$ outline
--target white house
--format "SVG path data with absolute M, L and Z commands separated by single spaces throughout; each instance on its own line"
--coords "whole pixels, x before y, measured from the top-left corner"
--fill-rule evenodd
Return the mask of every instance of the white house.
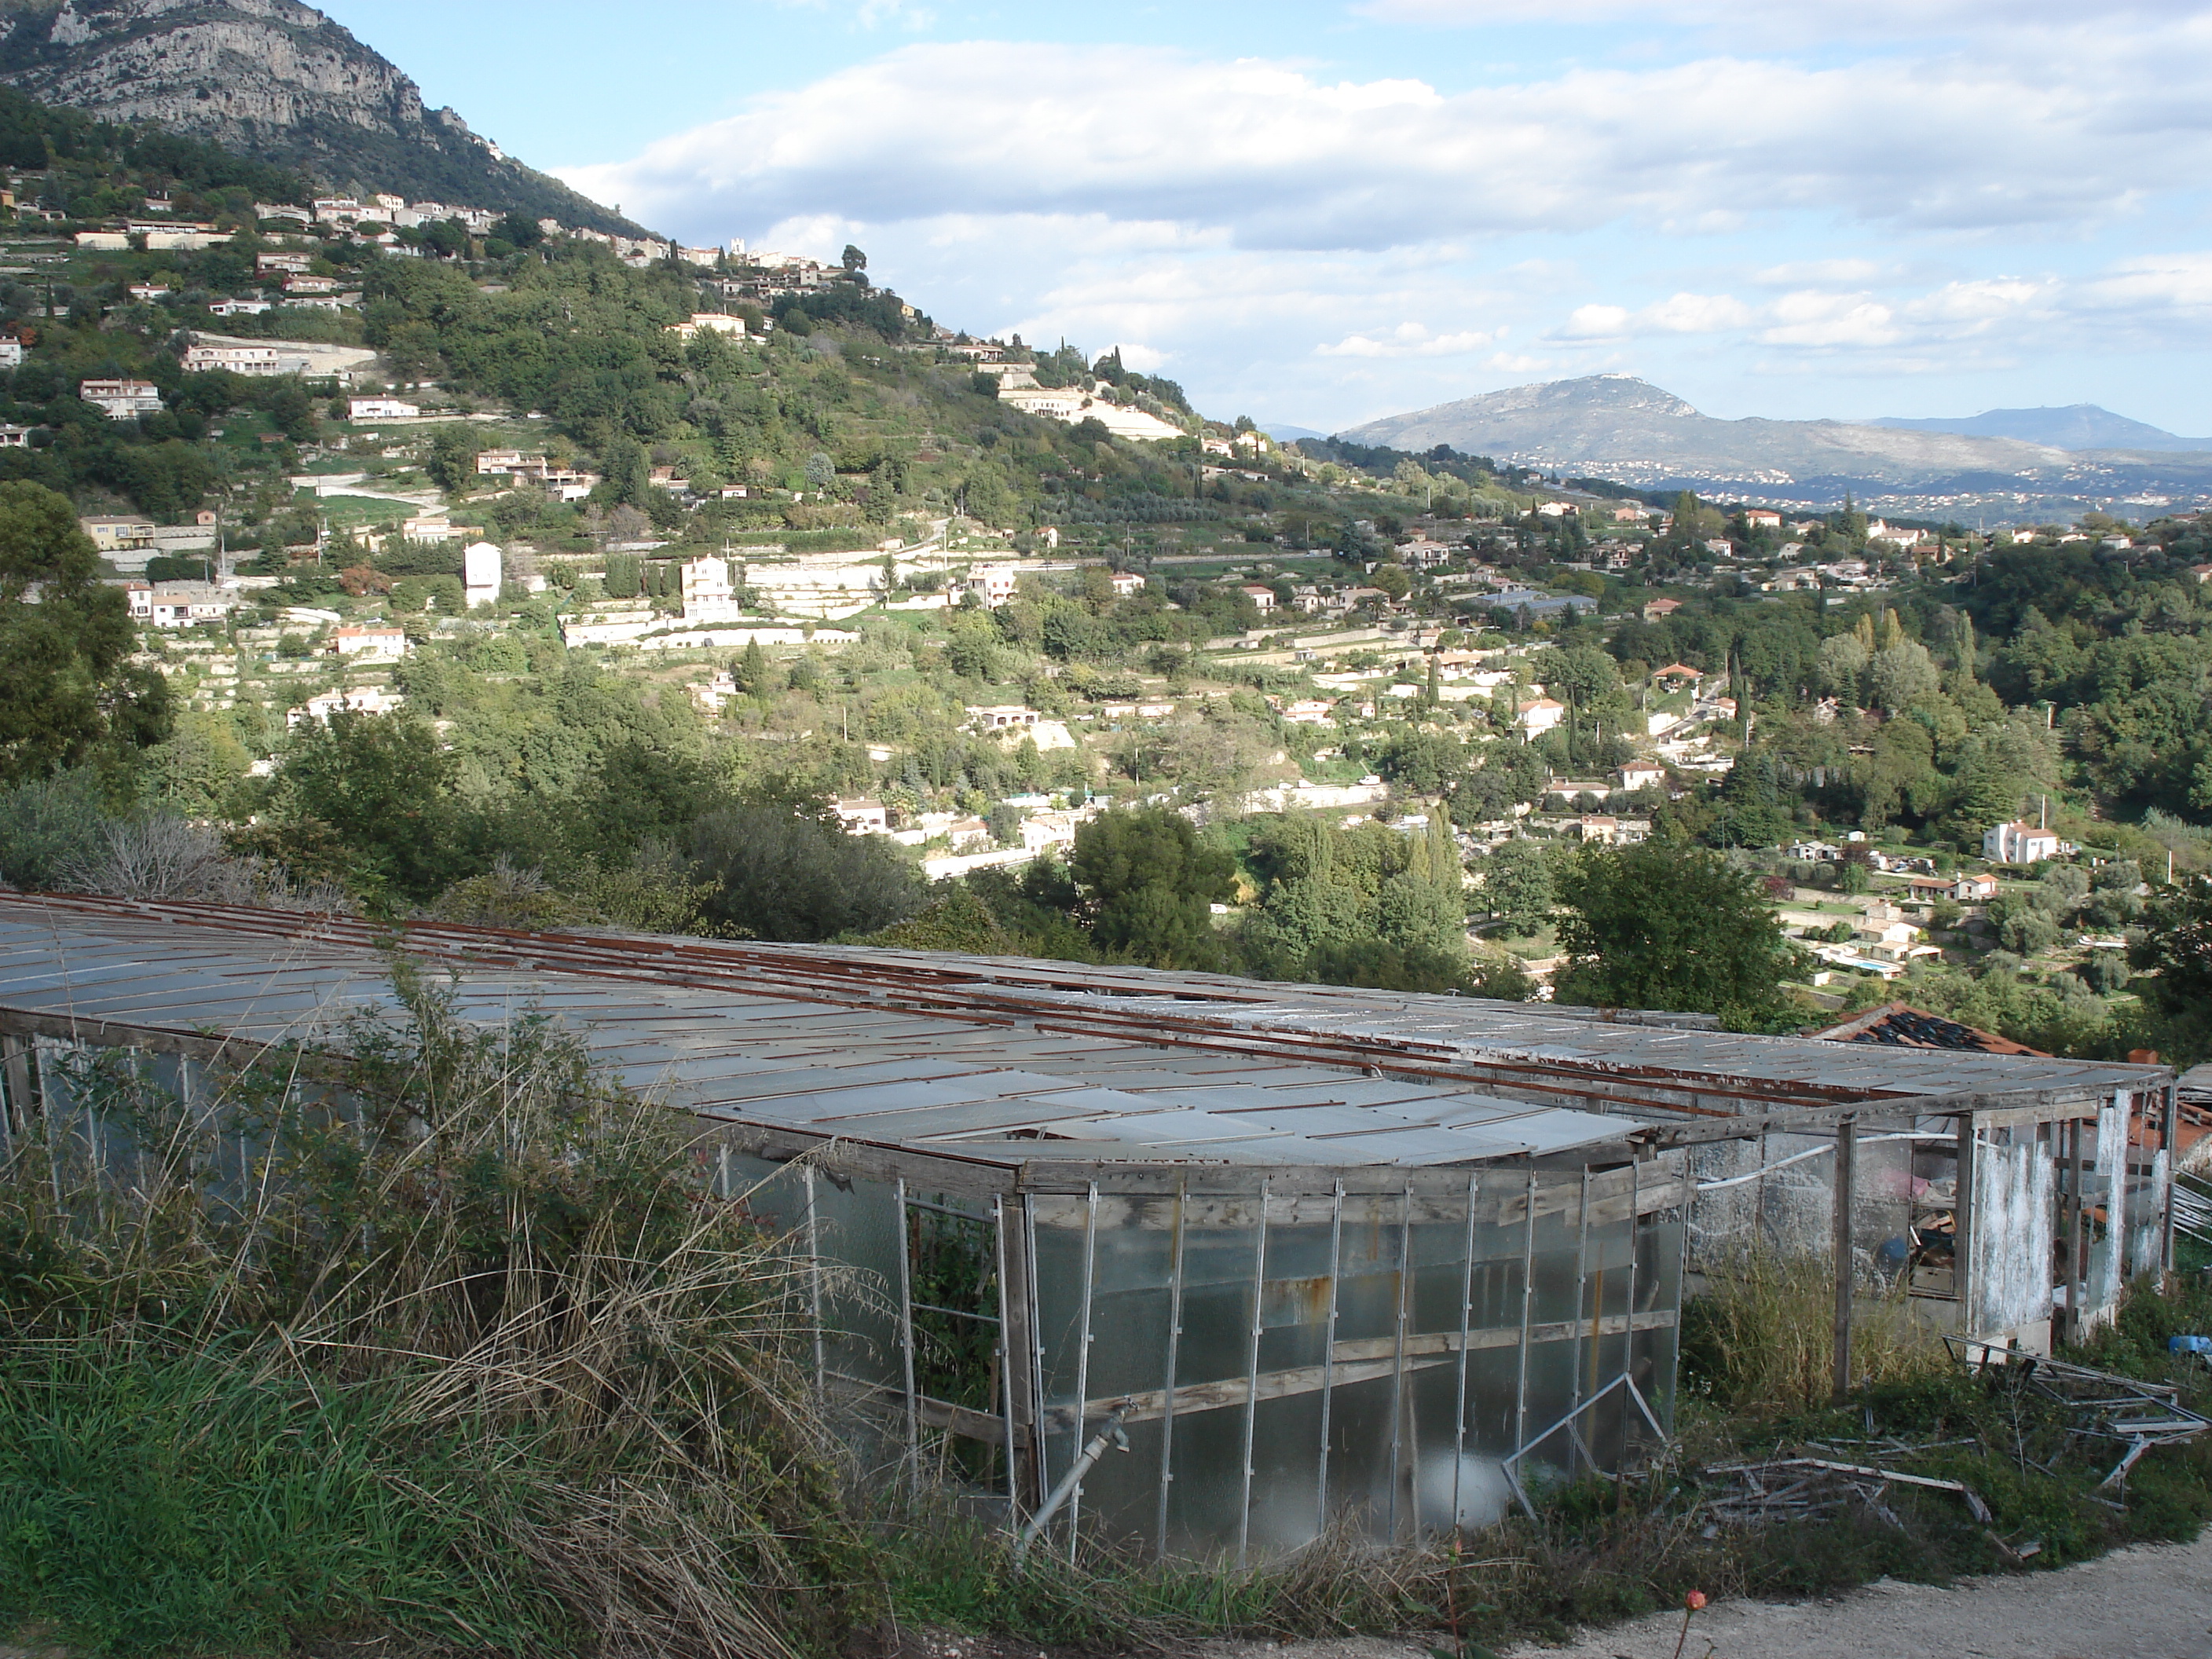
M 463 554 L 465 597 L 468 606 L 496 602 L 502 579 L 503 557 L 501 548 L 486 541 L 468 545 Z
M 1664 787 L 1667 776 L 1666 768 L 1654 764 L 1632 763 L 1622 767 L 1618 773 L 1619 787 L 1625 792 L 1632 792 L 1648 787 Z
M 371 660 L 396 660 L 406 655 L 409 647 L 404 630 L 398 626 L 340 626 L 332 631 L 329 650 L 338 656 Z
M 687 320 L 667 325 L 665 331 L 687 340 L 703 331 L 744 338 L 748 332 L 745 319 L 741 315 L 702 313 L 694 314 Z
M 1039 712 L 1022 705 L 999 705 L 995 706 L 969 706 L 966 711 L 973 726 L 981 732 L 995 732 L 1020 727 L 1034 727 L 1041 718 Z
M 1555 728 L 1562 723 L 1565 714 L 1565 705 L 1554 700 L 1540 698 L 1520 702 L 1515 722 L 1528 738 L 1534 738 Z
M 272 308 L 272 301 L 259 298 L 228 298 L 210 302 L 208 308 L 212 314 L 222 317 L 264 314 Z
M 2021 820 L 1993 826 L 1985 831 L 1983 845 L 1984 857 L 1999 863 L 2027 865 L 2057 857 L 2059 838 L 2052 832 Z
M 1272 588 L 1260 584 L 1245 584 L 1241 586 L 1241 592 L 1252 601 L 1262 615 L 1272 612 L 1276 607 L 1276 595 Z
M 355 422 L 411 418 L 421 416 L 420 406 L 398 399 L 378 398 L 355 398 L 349 400 L 349 419 Z
M 883 802 L 869 799 L 837 799 L 834 804 L 834 809 L 842 829 L 848 834 L 888 834 L 888 812 Z
M 1117 597 L 1127 598 L 1142 592 L 1146 586 L 1146 577 L 1134 572 L 1117 572 L 1110 574 L 1109 580 L 1113 591 Z
M 100 406 L 111 420 L 130 420 L 160 412 L 162 406 L 159 389 L 151 383 L 132 380 L 86 380 L 80 382 L 78 395 L 82 401 Z
M 24 353 L 23 343 L 20 337 L 0 336 L 0 368 L 12 368 L 20 367 L 23 362 Z
M 1011 600 L 1016 595 L 1019 573 L 1016 567 L 1010 565 L 985 565 L 974 568 L 970 574 L 971 581 L 987 607 L 996 608 Z
M 238 600 L 233 592 L 200 584 L 179 582 L 159 584 L 153 591 L 150 605 L 152 623 L 158 628 L 179 628 L 205 623 L 220 622 L 235 608 Z
M 305 704 L 288 711 L 287 725 L 295 728 L 310 721 L 326 722 L 332 714 L 341 709 L 363 714 L 384 714 L 394 712 L 404 703 L 404 695 L 383 685 L 328 690 L 308 699 Z

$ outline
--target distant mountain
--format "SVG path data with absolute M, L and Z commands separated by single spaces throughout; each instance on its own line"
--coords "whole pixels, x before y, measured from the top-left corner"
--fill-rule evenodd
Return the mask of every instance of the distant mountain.
M 1608 374 L 1521 386 L 1374 421 L 1337 435 L 1351 441 L 1419 452 L 1440 444 L 1505 462 L 1601 477 L 1641 488 L 1677 489 L 1814 506 L 1831 505 L 1850 492 L 1897 510 L 2048 511 L 2067 502 L 2124 502 L 2140 495 L 2144 507 L 2170 504 L 2178 496 L 2212 498 L 2212 453 L 2177 453 L 2163 447 L 2122 446 L 2083 451 L 2014 438 L 1837 422 L 1710 418 L 1679 398 L 1632 375 Z
M 1303 439 L 1317 439 L 1328 435 L 1317 430 L 1285 423 L 1262 424 L 1261 430 L 1280 443 L 1292 443 Z
M 295 169 L 341 193 L 376 191 L 457 205 L 556 217 L 568 224 L 639 234 L 638 228 L 561 183 L 507 156 L 449 109 L 425 110 L 415 82 L 334 21 L 295 0 L 0 0 L 0 81 L 42 101 L 209 140 L 258 160 Z
M 2013 439 L 2069 451 L 2124 450 L 2205 453 L 2212 450 L 2212 439 L 2191 439 L 2113 413 L 2091 403 L 2063 406 L 1991 410 L 1973 416 L 1952 418 L 1881 417 L 1863 423 L 1895 429 L 1949 433 L 1961 435 Z

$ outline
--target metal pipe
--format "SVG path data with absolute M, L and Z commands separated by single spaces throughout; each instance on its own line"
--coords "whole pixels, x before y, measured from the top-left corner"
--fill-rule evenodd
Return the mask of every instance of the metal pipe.
M 1327 1534 L 1328 1528 L 1328 1480 L 1331 1444 L 1334 1352 L 1339 1319 L 1344 1184 L 1340 1178 L 1334 1182 L 1332 1200 L 1328 1314 L 1322 1367 L 1317 1492 L 1316 1536 Z
M 1111 1445 L 1118 1443 L 1126 1451 L 1128 1443 L 1121 1425 L 1131 1408 L 1125 1403 L 1109 1415 L 1097 1435 L 1081 1449 L 1068 1470 L 1022 1532 L 1016 1543 L 1015 1558 L 1018 1568 L 1024 1560 L 1027 1553 L 1063 1504 L 1072 1504 L 1079 1494 L 1082 1478 Z M 1073 1517 L 1071 1512 L 1071 1534 L 1073 1530 Z
M 1093 1340 L 1092 1322 L 1098 1188 L 1094 1181 L 1087 1188 L 1079 1336 L 1077 1358 L 1076 1412 L 1079 1426 L 1088 1400 L 1089 1354 Z M 1069 1516 L 1068 1554 L 1071 1564 L 1075 1560 L 1079 1537 L 1081 1494 L 1080 1473 L 1088 1467 L 1079 1459 L 1072 1490 L 1065 1496 Z
M 1237 1561 L 1240 1570 L 1247 1565 L 1253 1480 L 1260 1349 L 1262 1336 L 1267 1237 L 1267 1206 L 1269 1183 L 1263 1176 L 1260 1187 L 1251 1324 L 1248 1355 L 1248 1372 L 1241 1460 L 1241 1498 L 1238 1525 Z
M 1171 1488 L 1174 1477 L 1172 1464 L 1173 1437 L 1185 1272 L 1187 1176 L 1177 1174 L 1170 1274 L 1170 1306 L 1164 1386 L 1156 1549 L 1159 1559 L 1166 1559 Z

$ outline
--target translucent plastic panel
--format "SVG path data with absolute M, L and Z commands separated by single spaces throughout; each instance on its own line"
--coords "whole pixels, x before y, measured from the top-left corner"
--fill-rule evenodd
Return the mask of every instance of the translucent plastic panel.
M 1254 1414 L 1254 1474 L 1249 1547 L 1254 1558 L 1283 1553 L 1310 1541 L 1317 1534 L 1321 1394 L 1318 1390 L 1261 1401 Z
M 1388 1375 L 1367 1381 L 1336 1386 L 1331 1398 L 1328 1493 L 1332 1523 L 1346 1526 L 1355 1534 L 1387 1541 L 1393 1516 L 1398 1395 L 1395 1381 Z
M 1241 1409 L 1224 1408 L 1178 1415 L 1173 1428 L 1167 1545 L 1170 1554 L 1209 1559 L 1233 1548 L 1243 1502 L 1242 1468 L 1243 1425 Z
M 1631 1375 L 1662 1425 L 1672 1430 L 1674 1413 L 1683 1264 L 1686 1228 L 1678 1212 L 1644 1219 L 1638 1250 L 1638 1280 L 1635 1309 L 1640 1322 L 1664 1319 L 1666 1322 L 1638 1331 L 1632 1350 Z
M 1516 1449 L 1520 1443 L 1516 1405 L 1519 1376 L 1519 1348 L 1515 1346 L 1473 1348 L 1468 1355 L 1467 1392 L 1468 1448 L 1498 1457 Z
M 1095 1243 L 1091 1359 L 1087 1390 L 1091 1401 L 1104 1401 L 1126 1395 L 1158 1392 L 1166 1387 L 1170 1330 L 1174 1309 L 1170 1285 L 1175 1237 L 1171 1229 L 1130 1226 L 1100 1231 Z
M 838 1267 L 825 1279 L 824 1322 L 830 1334 L 827 1358 L 830 1370 L 903 1393 L 904 1366 L 898 1321 L 899 1259 L 902 1243 L 894 1187 L 855 1179 L 845 1189 L 819 1176 L 815 1182 L 816 1226 L 821 1257 Z

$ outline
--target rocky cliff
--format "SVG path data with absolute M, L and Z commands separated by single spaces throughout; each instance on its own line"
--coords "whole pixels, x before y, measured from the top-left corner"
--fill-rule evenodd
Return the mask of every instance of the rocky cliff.
M 0 80 L 40 100 L 114 118 L 158 124 L 306 173 L 339 191 L 386 191 L 416 198 L 557 217 L 568 223 L 636 234 L 636 228 L 556 180 L 507 157 L 450 109 L 426 110 L 413 81 L 319 11 L 291 0 L 0 0 Z

